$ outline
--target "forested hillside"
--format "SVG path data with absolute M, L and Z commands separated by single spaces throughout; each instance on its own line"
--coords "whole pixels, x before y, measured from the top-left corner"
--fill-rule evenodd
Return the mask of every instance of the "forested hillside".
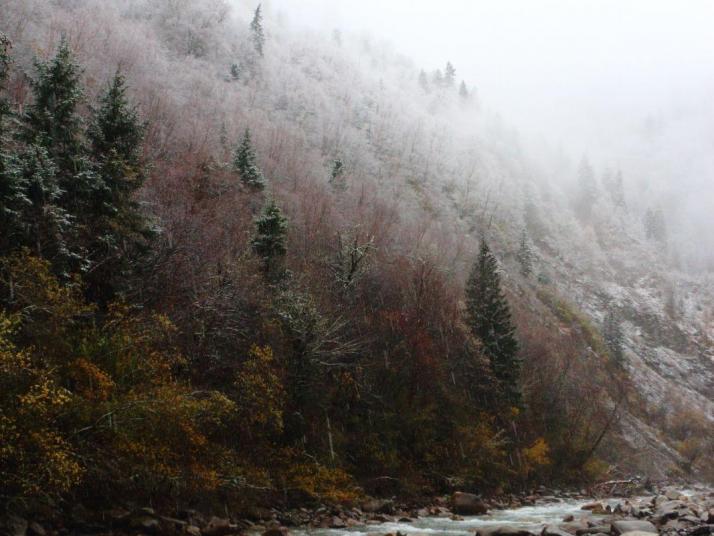
M 0 501 L 14 509 L 77 504 L 100 508 L 119 503 L 245 508 L 260 505 L 350 501 L 365 495 L 428 496 L 456 488 L 497 494 L 546 484 L 576 486 L 641 471 L 652 477 L 710 478 L 712 402 L 712 273 L 685 274 L 671 257 L 665 218 L 655 205 L 628 206 L 626 179 L 614 170 L 601 181 L 588 160 L 530 159 L 515 133 L 479 100 L 474 81 L 462 81 L 446 57 L 444 71 L 428 72 L 380 44 L 337 31 L 319 35 L 291 28 L 290 21 L 252 6 L 202 1 L 0 0 L 0 429 Z M 661 412 L 661 401 L 675 390 L 680 401 Z

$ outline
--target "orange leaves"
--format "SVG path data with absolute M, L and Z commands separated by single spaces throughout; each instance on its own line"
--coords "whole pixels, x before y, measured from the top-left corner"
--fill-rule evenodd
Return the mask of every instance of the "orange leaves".
M 83 358 L 79 358 L 72 363 L 69 369 L 69 377 L 73 380 L 75 393 L 89 401 L 106 401 L 109 397 L 114 388 L 114 382 L 110 376 L 93 363 Z

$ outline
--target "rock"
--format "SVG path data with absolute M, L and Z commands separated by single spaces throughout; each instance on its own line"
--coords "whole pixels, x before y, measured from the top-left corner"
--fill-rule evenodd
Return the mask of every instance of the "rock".
M 675 490 L 669 490 L 665 493 L 665 497 L 670 500 L 677 500 L 681 496 L 680 492 L 679 492 Z
M 390 500 L 384 500 L 373 498 L 371 498 L 362 503 L 361 508 L 363 512 L 370 513 L 393 514 L 394 510 L 394 503 Z
M 160 523 L 158 519 L 150 515 L 144 514 L 134 515 L 129 522 L 129 528 L 136 531 L 146 534 L 156 534 L 159 530 Z
M 605 507 L 602 503 L 598 502 L 594 502 L 592 503 L 588 503 L 580 507 L 583 510 L 589 511 L 593 514 L 598 515 L 603 515 L 607 513 L 607 511 Z
M 624 533 L 620 536 L 652 536 L 652 533 L 648 532 L 636 531 L 631 531 L 629 532 Z
M 569 523 L 564 523 L 560 525 L 560 529 L 567 532 L 571 534 L 576 534 L 577 530 L 586 527 L 586 524 L 581 520 L 577 520 Z
M 337 516 L 333 516 L 329 524 L 329 528 L 338 529 L 347 527 L 347 525 L 344 520 Z
M 602 533 L 608 534 L 610 530 L 610 526 L 606 525 L 597 525 L 593 526 L 577 529 L 575 533 L 578 536 L 589 535 L 593 535 L 597 534 Z
M 398 519 L 398 522 L 403 523 L 412 523 L 413 521 L 414 520 L 408 517 L 402 517 Z
M 563 518 L 563 522 L 571 522 L 575 520 L 575 519 L 574 515 L 570 514 L 571 515 L 568 515 Z
M 714 524 L 708 524 L 706 525 L 701 525 L 695 528 L 688 531 L 687 534 L 690 536 L 706 536 L 714 534 Z
M 557 526 L 553 525 L 546 525 L 543 529 L 540 536 L 572 536 L 571 533 L 567 532 L 563 530 Z
M 46 536 L 46 530 L 38 523 L 33 521 L 29 523 L 27 534 L 34 536 Z
M 230 520 L 213 516 L 202 530 L 202 534 L 205 536 L 225 536 L 229 534 L 235 534 L 239 532 L 239 528 L 236 524 L 231 524 Z
M 657 529 L 653 524 L 648 521 L 640 520 L 618 520 L 611 523 L 611 532 L 616 535 L 619 535 L 630 532 L 658 533 Z
M 503 525 L 505 526 L 485 527 L 478 528 L 475 535 L 479 536 L 535 536 L 533 532 L 509 525 Z
M 274 527 L 268 529 L 262 533 L 262 536 L 290 536 L 290 533 L 286 527 Z
M 455 492 L 452 496 L 451 500 L 453 512 L 460 515 L 482 515 L 488 513 L 488 506 L 476 495 L 469 493 L 459 492 Z
M 187 524 L 184 528 L 184 533 L 188 536 L 202 536 L 202 533 L 200 528 L 194 525 Z
M 16 516 L 10 515 L 0 520 L 0 536 L 25 536 L 28 529 L 28 522 L 26 519 Z
M 453 521 L 462 521 L 465 519 L 461 516 L 456 514 L 454 514 L 449 518 Z

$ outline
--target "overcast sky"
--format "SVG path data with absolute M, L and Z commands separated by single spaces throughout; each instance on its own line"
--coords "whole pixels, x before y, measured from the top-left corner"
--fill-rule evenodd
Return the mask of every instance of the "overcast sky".
M 611 137 L 611 128 L 626 128 L 629 123 L 679 103 L 704 99 L 714 87 L 714 0 L 268 0 L 269 8 L 286 12 L 291 20 L 327 30 L 336 27 L 359 32 L 365 31 L 393 43 L 395 47 L 428 69 L 441 68 L 447 59 L 456 66 L 457 76 L 476 86 L 483 102 L 503 115 L 506 120 L 527 132 L 543 128 L 555 142 L 575 136 L 584 148 L 596 138 Z M 593 130 L 587 124 L 591 117 L 597 117 L 601 128 Z M 606 127 L 610 120 L 618 126 Z

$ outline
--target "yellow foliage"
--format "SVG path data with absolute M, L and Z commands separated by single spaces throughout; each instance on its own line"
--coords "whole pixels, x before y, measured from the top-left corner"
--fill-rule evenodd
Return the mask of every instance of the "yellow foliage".
M 280 379 L 274 369 L 274 359 L 272 350 L 269 346 L 261 347 L 254 345 L 250 349 L 247 360 L 240 366 L 236 376 L 235 385 L 237 392 L 237 405 L 240 415 L 241 424 L 249 432 L 253 429 L 271 429 L 275 431 L 282 431 L 283 421 L 284 390 Z
M 299 490 L 323 501 L 328 501 L 338 503 L 351 503 L 362 496 L 362 491 L 355 483 L 350 475 L 340 468 L 328 468 L 319 464 L 300 464 L 296 463 L 290 467 L 287 476 L 288 487 Z
M 535 440 L 535 441 L 530 447 L 523 449 L 523 459 L 527 466 L 531 469 L 550 464 L 549 451 L 550 450 L 548 445 L 544 438 L 540 437 Z

